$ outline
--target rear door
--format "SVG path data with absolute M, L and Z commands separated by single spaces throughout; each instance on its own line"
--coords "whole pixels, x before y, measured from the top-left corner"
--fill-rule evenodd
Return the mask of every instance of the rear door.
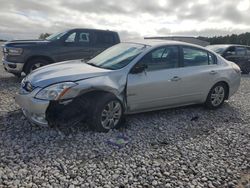
M 183 103 L 196 103 L 203 102 L 207 95 L 209 91 L 218 78 L 219 76 L 217 61 L 216 56 L 209 52 L 205 50 L 193 47 L 187 46 L 182 46 L 182 68 L 180 68 L 179 73 L 181 76 L 181 91 L 183 95 L 182 99 Z

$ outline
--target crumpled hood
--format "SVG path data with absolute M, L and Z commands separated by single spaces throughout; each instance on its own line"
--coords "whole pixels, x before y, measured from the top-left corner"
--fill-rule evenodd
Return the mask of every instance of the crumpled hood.
M 61 63 L 57 63 L 50 65 L 42 67 L 34 71 L 25 78 L 25 81 L 29 81 L 34 87 L 45 87 L 49 85 L 61 82 L 70 81 L 76 81 L 95 77 L 102 76 L 113 70 L 102 69 L 85 63 L 80 60 L 75 60 L 73 61 L 66 61 Z

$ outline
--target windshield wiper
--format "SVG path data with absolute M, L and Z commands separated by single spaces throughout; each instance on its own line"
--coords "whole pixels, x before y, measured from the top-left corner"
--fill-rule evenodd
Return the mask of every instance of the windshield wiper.
M 101 67 L 91 62 L 84 62 L 87 64 L 95 67 L 99 67 L 99 68 Z
M 106 67 L 104 67 L 94 64 L 96 63 L 89 62 L 85 62 L 86 64 L 96 67 L 104 69 L 113 70 L 114 70 L 114 69 Z

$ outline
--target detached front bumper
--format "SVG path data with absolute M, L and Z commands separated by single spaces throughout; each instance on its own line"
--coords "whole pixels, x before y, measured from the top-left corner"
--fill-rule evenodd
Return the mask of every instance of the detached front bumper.
M 42 100 L 36 99 L 34 97 L 37 92 L 33 91 L 32 93 L 26 94 L 18 94 L 15 96 L 15 100 L 18 105 L 22 108 L 24 114 L 27 118 L 30 121 L 35 124 L 42 126 L 48 126 L 48 123 L 46 119 L 46 111 L 49 105 L 49 101 Z
M 6 61 L 3 57 L 2 61 L 4 68 L 7 72 L 14 73 L 20 73 L 24 70 L 23 69 L 24 64 L 22 63 L 17 63 Z

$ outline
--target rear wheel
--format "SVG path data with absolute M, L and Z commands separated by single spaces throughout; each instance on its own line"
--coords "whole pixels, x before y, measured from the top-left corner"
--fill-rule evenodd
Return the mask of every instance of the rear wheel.
M 45 59 L 41 58 L 34 58 L 27 62 L 27 64 L 24 70 L 24 71 L 26 75 L 38 68 L 39 68 L 48 64 L 50 63 Z
M 224 83 L 218 83 L 214 86 L 213 86 L 208 95 L 205 103 L 206 107 L 210 108 L 211 109 L 215 109 L 220 107 L 224 102 L 226 98 L 228 90 L 226 84 Z
M 94 108 L 93 106 L 93 111 L 91 114 L 91 120 L 92 128 L 99 132 L 107 132 L 112 129 L 116 128 L 121 124 L 123 115 L 123 108 L 121 102 L 113 95 L 108 93 L 102 95 L 97 98 L 99 98 L 96 102 Z

